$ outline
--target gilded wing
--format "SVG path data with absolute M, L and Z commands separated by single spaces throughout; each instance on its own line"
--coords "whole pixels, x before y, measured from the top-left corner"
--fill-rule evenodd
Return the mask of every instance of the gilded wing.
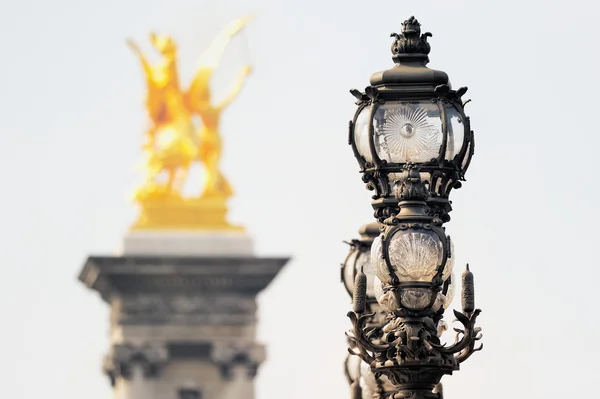
M 147 89 L 146 100 L 146 108 L 152 121 L 156 123 L 162 111 L 163 105 L 163 100 L 159 89 L 156 84 L 152 66 L 135 42 L 129 39 L 127 40 L 127 44 L 132 51 L 136 54 L 142 66 L 146 80 Z
M 230 42 L 244 27 L 254 16 L 250 15 L 231 21 L 217 36 L 210 45 L 208 49 L 200 57 L 194 78 L 184 98 L 187 109 L 195 113 L 198 110 L 210 105 L 210 92 L 209 83 L 213 72 L 218 66 L 220 60 L 226 48 Z

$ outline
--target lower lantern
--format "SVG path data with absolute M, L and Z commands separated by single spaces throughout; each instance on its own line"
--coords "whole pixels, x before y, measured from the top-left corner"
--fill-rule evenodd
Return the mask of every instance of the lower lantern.
M 369 261 L 363 258 L 360 269 L 354 271 L 353 298 L 353 311 L 348 314 L 354 327 L 348 334 L 350 355 L 360 358 L 358 367 L 353 359 L 347 361 L 347 373 L 352 382 L 353 397 L 390 397 L 396 399 L 436 399 L 441 397 L 440 381 L 443 376 L 458 370 L 460 363 L 482 348 L 475 345 L 481 338 L 480 329 L 474 325 L 480 311 L 474 307 L 473 274 L 467 268 L 462 277 L 462 312 L 453 311 L 462 328 L 454 328 L 457 333 L 456 342 L 448 346 L 441 343 L 440 337 L 447 328 L 442 316 L 452 300 L 455 282 L 453 277 L 454 255 L 453 245 L 440 219 L 429 214 L 424 197 L 399 195 L 401 212 L 380 225 L 381 234 L 371 238 Z M 421 185 L 418 171 L 408 169 L 404 175 L 406 184 Z M 349 368 L 353 363 L 356 371 L 350 372 Z M 353 248 L 365 248 L 355 243 Z M 350 274 L 346 265 L 346 280 Z M 350 259 L 360 259 L 358 255 Z

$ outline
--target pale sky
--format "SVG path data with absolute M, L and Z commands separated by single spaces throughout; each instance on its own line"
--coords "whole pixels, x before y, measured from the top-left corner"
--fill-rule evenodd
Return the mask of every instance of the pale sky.
M 598 6 L 590 0 L 552 1 L 305 1 L 77 0 L 2 1 L 0 11 L 0 110 L 0 166 L 4 187 L 0 202 L 1 263 L 4 284 L 0 292 L 1 329 L 0 396 L 14 399 L 49 398 L 109 399 L 112 395 L 107 378 L 101 373 L 101 360 L 108 347 L 108 306 L 75 279 L 88 254 L 114 254 L 136 211 L 125 198 L 141 177 L 133 166 L 142 159 L 139 147 L 146 119 L 143 107 L 144 85 L 139 65 L 123 41 L 130 36 L 148 50 L 147 33 L 153 29 L 173 35 L 179 44 L 183 80 L 189 79 L 198 56 L 225 22 L 251 11 L 258 15 L 223 60 L 226 66 L 215 84 L 221 92 L 243 62 L 251 62 L 255 71 L 239 99 L 224 115 L 222 130 L 226 146 L 222 166 L 236 191 L 229 219 L 244 225 L 255 239 L 257 255 L 291 255 L 294 259 L 259 299 L 260 339 L 268 345 L 268 361 L 261 367 L 257 381 L 257 399 L 344 398 L 349 394 L 342 370 L 350 302 L 339 280 L 339 266 L 348 248 L 341 241 L 353 238 L 361 224 L 372 221 L 369 194 L 363 187 L 347 138 L 347 124 L 355 108 L 349 88 L 365 88 L 371 73 L 391 67 L 389 33 L 400 31 L 402 21 L 415 14 L 425 31 L 431 31 L 431 67 L 447 71 L 455 88 L 469 86 L 467 111 L 476 135 L 476 153 L 463 188 L 453 193 L 454 210 L 447 230 L 455 242 L 458 269 L 468 261 L 475 276 L 485 348 L 462 365 L 462 370 L 443 380 L 446 398 L 571 397 L 596 395 L 600 333 L 597 315 L 598 249 L 598 131 Z

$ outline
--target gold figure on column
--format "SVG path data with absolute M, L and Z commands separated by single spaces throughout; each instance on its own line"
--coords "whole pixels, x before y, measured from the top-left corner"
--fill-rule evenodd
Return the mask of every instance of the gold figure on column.
M 233 194 L 230 185 L 219 169 L 219 162 L 222 151 L 222 141 L 219 131 L 219 124 L 222 112 L 239 94 L 251 69 L 248 65 L 241 71 L 229 95 L 221 103 L 213 104 L 211 97 L 210 80 L 227 46 L 233 37 L 238 34 L 251 18 L 245 17 L 229 23 L 201 56 L 197 70 L 189 89 L 182 90 L 179 80 L 177 64 L 177 48 L 171 37 L 154 34 L 149 35 L 151 42 L 162 58 L 160 63 L 151 65 L 135 43 L 128 40 L 128 45 L 137 55 L 145 72 L 147 85 L 146 107 L 151 124 L 146 134 L 143 149 L 146 155 L 145 167 L 146 175 L 145 181 L 135 192 L 134 197 L 141 207 L 140 217 L 134 228 L 138 229 L 145 228 L 157 229 L 174 228 L 216 229 L 238 229 L 227 223 L 225 201 Z M 182 192 L 191 165 L 198 161 L 202 163 L 206 184 L 199 198 L 184 197 Z M 198 115 L 203 124 L 199 127 L 194 125 L 193 115 Z

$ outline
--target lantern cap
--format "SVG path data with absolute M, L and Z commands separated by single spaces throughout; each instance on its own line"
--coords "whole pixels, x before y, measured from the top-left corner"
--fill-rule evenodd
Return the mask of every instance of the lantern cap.
M 361 226 L 361 227 L 358 232 L 361 236 L 363 240 L 371 240 L 378 236 L 380 234 L 380 230 L 382 226 L 380 223 L 374 222 Z
M 429 32 L 421 34 L 421 26 L 416 17 L 412 16 L 402 23 L 401 33 L 392 33 L 390 36 L 395 38 L 391 48 L 393 56 L 392 57 L 396 65 L 390 69 L 372 74 L 370 81 L 371 85 L 376 86 L 384 86 L 388 85 L 403 86 L 422 86 L 427 91 L 432 90 L 437 86 L 443 84 L 449 85 L 448 75 L 444 72 L 431 69 L 425 66 L 429 61 L 428 55 L 431 49 L 427 39 L 433 35 Z

